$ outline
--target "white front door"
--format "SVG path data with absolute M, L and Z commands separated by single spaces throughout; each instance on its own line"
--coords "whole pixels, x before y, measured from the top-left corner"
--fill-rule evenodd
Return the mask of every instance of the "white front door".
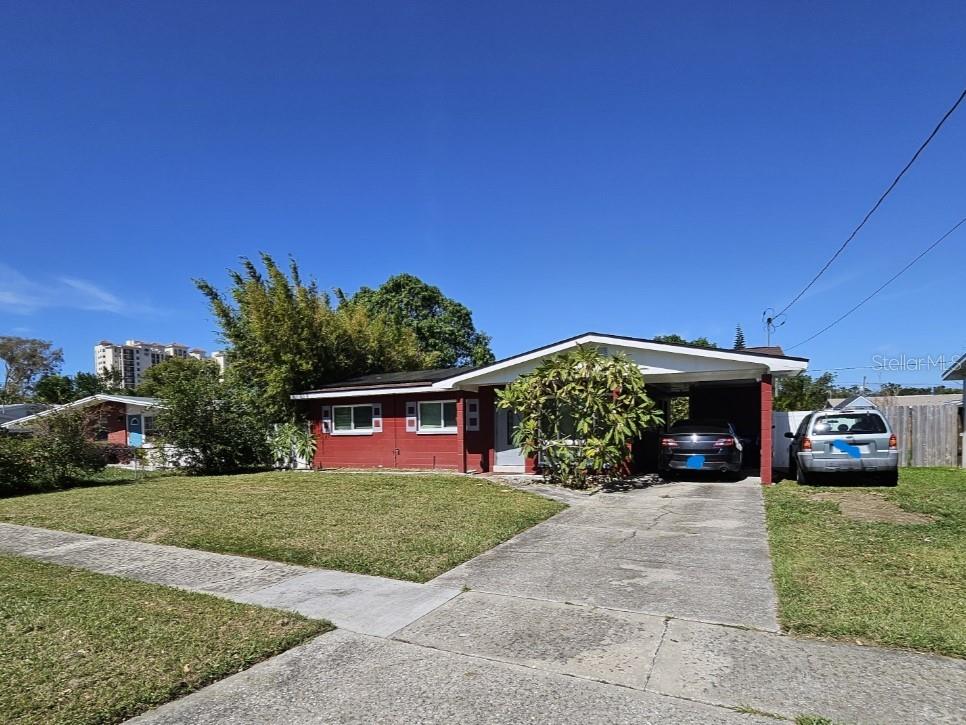
M 525 473 L 525 459 L 519 447 L 515 447 L 513 441 L 513 435 L 519 421 L 519 415 L 512 411 L 498 408 L 495 411 L 495 449 L 494 472 L 499 473 Z

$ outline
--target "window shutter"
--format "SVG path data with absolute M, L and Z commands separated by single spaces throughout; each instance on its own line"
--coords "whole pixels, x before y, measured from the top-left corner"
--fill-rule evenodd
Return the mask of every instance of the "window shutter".
M 374 432 L 382 432 L 382 411 L 381 404 L 377 403 L 372 405 L 372 428 Z
M 322 433 L 331 433 L 332 428 L 331 423 L 331 406 L 322 406 L 321 419 L 322 417 Z
M 406 402 L 406 432 L 417 432 L 417 402 Z
M 465 431 L 479 431 L 480 427 L 479 404 L 479 399 L 465 399 Z

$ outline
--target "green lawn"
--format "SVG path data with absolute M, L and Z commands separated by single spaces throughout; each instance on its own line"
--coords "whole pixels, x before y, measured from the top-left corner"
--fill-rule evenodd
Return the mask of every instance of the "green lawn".
M 14 557 L 0 556 L 0 719 L 5 723 L 116 723 L 235 672 L 331 628 L 326 622 L 306 620 L 298 615 L 233 603 L 222 599 Z
M 935 469 L 902 469 L 898 488 L 814 487 L 785 482 L 765 490 L 767 516 L 782 623 L 790 632 L 923 650 L 959 657 L 966 656 L 966 470 Z M 930 515 L 936 519 L 930 523 L 905 524 L 858 521 L 843 515 L 836 501 L 819 501 L 813 497 L 848 495 L 860 505 L 884 501 L 896 504 L 904 511 Z
M 323 472 L 273 472 L 237 476 L 153 478 L 137 484 L 73 489 L 0 500 L 0 521 L 270 559 L 286 562 L 424 582 L 565 508 L 563 504 L 472 477 L 450 475 Z

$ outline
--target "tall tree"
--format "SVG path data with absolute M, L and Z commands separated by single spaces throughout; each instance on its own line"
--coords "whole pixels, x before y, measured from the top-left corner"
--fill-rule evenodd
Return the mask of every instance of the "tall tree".
M 490 337 L 475 327 L 470 310 L 465 305 L 445 296 L 439 288 L 428 284 L 411 274 L 397 274 L 375 289 L 363 287 L 351 298 L 339 291 L 340 302 L 362 304 L 371 313 L 386 313 L 394 321 L 412 330 L 415 334 L 420 346 L 434 367 L 448 367 L 489 364 L 495 359 L 490 347 Z
M 60 405 L 71 402 L 76 399 L 76 394 L 73 377 L 56 374 L 50 374 L 40 378 L 34 386 L 33 394 L 36 399 L 41 402 Z
M 227 376 L 251 386 L 258 402 L 272 423 L 288 419 L 294 410 L 290 394 L 351 376 L 370 373 L 416 369 L 428 366 L 414 332 L 396 323 L 387 315 L 360 305 L 344 304 L 334 307 L 328 294 L 320 290 L 315 281 L 305 282 L 295 261 L 290 259 L 287 275 L 268 254 L 261 254 L 264 273 L 249 259 L 241 258 L 242 271 L 229 270 L 231 286 L 227 294 L 223 294 L 207 281 L 198 279 L 194 283 L 208 299 L 227 349 Z
M 733 346 L 733 349 L 738 350 L 742 350 L 746 349 L 746 345 L 745 336 L 742 328 L 740 324 L 736 326 L 736 333 Z
M 44 375 L 52 374 L 58 371 L 63 361 L 63 354 L 61 348 L 53 348 L 52 343 L 44 340 L 11 336 L 0 336 L 0 361 L 3 365 L 3 386 L 0 392 L 0 403 L 16 402 L 25 399 L 30 393 L 36 381 Z
M 773 406 L 775 411 L 807 411 L 819 409 L 825 406 L 834 391 L 834 374 L 826 373 L 814 379 L 804 372 L 794 376 L 777 378 Z

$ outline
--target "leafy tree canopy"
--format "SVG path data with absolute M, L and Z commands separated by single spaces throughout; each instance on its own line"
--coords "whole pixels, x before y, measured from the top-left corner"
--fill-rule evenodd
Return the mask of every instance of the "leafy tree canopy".
M 0 403 L 10 403 L 22 401 L 32 392 L 33 385 L 41 376 L 56 373 L 63 361 L 63 354 L 61 348 L 53 348 L 51 341 L 13 336 L 0 336 L 0 362 L 3 366 L 3 384 L 0 390 Z
M 172 359 L 150 368 L 150 390 L 163 402 L 155 418 L 162 442 L 175 452 L 171 463 L 185 468 L 189 473 L 206 474 L 227 473 L 268 464 L 270 457 L 267 439 L 268 425 L 250 391 L 238 382 L 219 380 L 219 367 L 209 361 L 193 359 Z
M 355 375 L 429 367 L 430 363 L 412 330 L 399 324 L 389 315 L 360 304 L 333 305 L 328 294 L 319 289 L 315 281 L 305 282 L 295 261 L 290 259 L 287 275 L 270 255 L 261 254 L 263 272 L 250 259 L 242 258 L 240 271 L 229 270 L 231 286 L 225 295 L 205 280 L 195 280 L 195 284 L 208 299 L 223 340 L 227 346 L 227 376 L 252 386 L 257 402 L 272 423 L 290 419 L 293 409 L 290 394 Z
M 400 274 L 391 277 L 377 289 L 362 287 L 352 298 L 338 291 L 342 304 L 361 304 L 372 314 L 385 313 L 394 321 L 413 331 L 422 352 L 426 355 L 431 367 L 477 366 L 491 363 L 495 359 L 490 347 L 490 337 L 475 328 L 470 310 L 464 305 L 445 296 L 439 288 L 428 284 L 411 274 Z
M 777 411 L 805 411 L 823 408 L 834 392 L 834 375 L 830 373 L 825 373 L 814 379 L 805 372 L 794 376 L 776 378 L 776 387 L 773 402 L 773 409 Z
M 217 382 L 220 374 L 219 368 L 213 360 L 202 360 L 195 358 L 175 358 L 166 359 L 148 368 L 143 374 L 141 383 L 136 390 L 138 395 L 149 397 L 162 397 L 166 389 L 176 385 L 184 379 L 191 379 L 197 377 L 211 378 Z
M 37 401 L 54 404 L 64 404 L 100 393 L 111 392 L 123 393 L 132 391 L 119 389 L 115 382 L 119 376 L 107 375 L 99 375 L 83 372 L 79 372 L 72 376 L 67 376 L 56 374 L 51 374 L 41 377 L 33 387 L 33 396 Z
M 666 334 L 653 337 L 653 341 L 671 344 L 683 344 L 715 349 L 719 346 L 705 337 L 696 338 L 692 340 L 688 340 L 677 334 Z

